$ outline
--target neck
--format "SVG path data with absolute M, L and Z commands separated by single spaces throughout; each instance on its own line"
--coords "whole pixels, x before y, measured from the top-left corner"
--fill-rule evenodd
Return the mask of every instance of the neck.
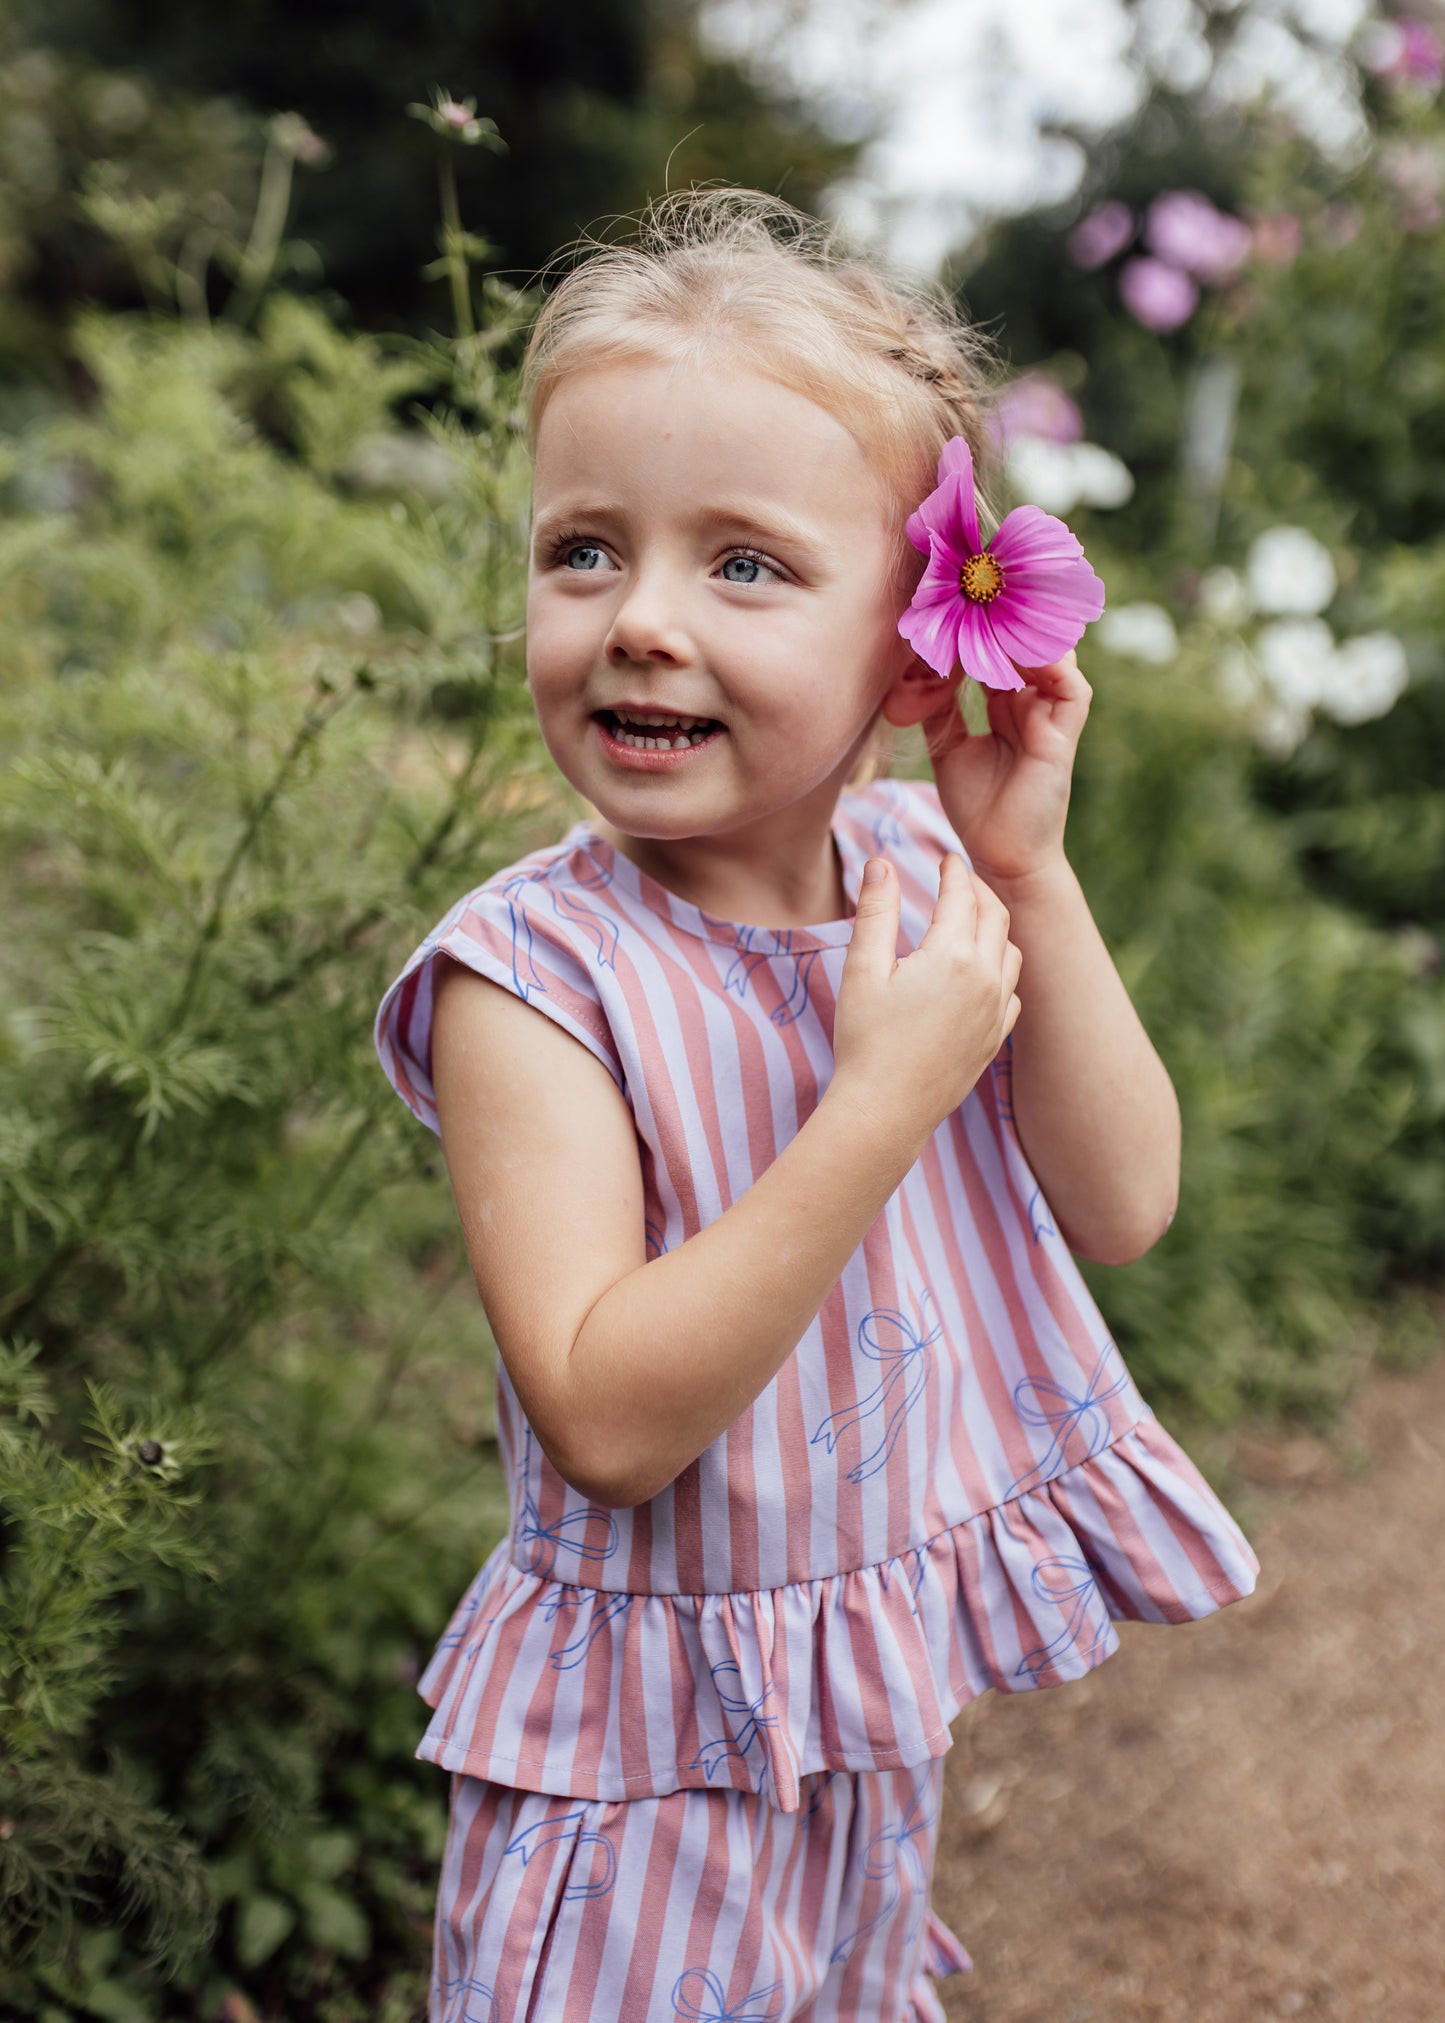
M 681 838 L 634 837 L 597 818 L 592 825 L 599 835 L 666 890 L 720 919 L 775 929 L 802 927 L 845 918 L 849 910 L 831 824 L 838 789 L 830 784 L 826 801 L 815 797 L 745 826 L 709 835 Z

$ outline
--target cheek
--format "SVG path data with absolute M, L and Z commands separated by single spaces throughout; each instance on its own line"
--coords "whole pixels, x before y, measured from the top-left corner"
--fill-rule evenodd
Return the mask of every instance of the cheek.
M 527 669 L 534 691 L 563 682 L 589 663 L 596 646 L 597 618 L 584 602 L 549 595 L 545 588 L 529 592 L 525 613 Z

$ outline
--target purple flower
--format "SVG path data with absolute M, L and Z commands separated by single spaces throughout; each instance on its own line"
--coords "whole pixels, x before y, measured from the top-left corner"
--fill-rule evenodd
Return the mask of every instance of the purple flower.
M 1366 58 L 1367 65 L 1374 73 L 1395 84 L 1408 82 L 1423 85 L 1429 92 L 1438 89 L 1445 74 L 1445 55 L 1438 35 L 1428 23 L 1409 17 L 1376 23 Z
M 1208 284 L 1218 284 L 1232 279 L 1251 252 L 1252 236 L 1249 227 L 1236 217 L 1220 211 L 1198 191 L 1180 190 L 1163 193 L 1150 205 L 1143 234 L 1151 252 L 1167 264 Z
M 1083 434 L 1083 420 L 1078 406 L 1057 382 L 1043 371 L 1028 371 L 1012 381 L 1001 394 L 995 411 L 993 431 L 997 445 L 1002 446 L 1018 436 L 1027 436 L 1065 444 L 1079 441 Z
M 1188 275 L 1160 260 L 1142 256 L 1128 261 L 1119 273 L 1119 291 L 1127 309 L 1145 327 L 1161 333 L 1174 330 L 1188 320 L 1198 303 L 1198 289 Z
M 980 538 L 971 453 L 963 437 L 954 437 L 944 448 L 938 466 L 938 486 L 907 520 L 909 542 L 929 559 L 927 568 L 897 628 L 921 659 L 946 679 L 960 661 L 965 672 L 988 687 L 1014 691 L 1026 686 L 1013 662 L 1032 667 L 1049 665 L 1078 643 L 1088 622 L 1098 617 L 1104 606 L 1104 587 L 1084 556 L 1081 544 L 1061 521 L 1030 504 L 1011 510 L 986 548 Z
M 1133 239 L 1136 228 L 1135 216 L 1126 205 L 1116 200 L 1109 200 L 1098 206 L 1075 225 L 1069 235 L 1068 248 L 1073 261 L 1083 269 L 1095 269 L 1105 264 Z

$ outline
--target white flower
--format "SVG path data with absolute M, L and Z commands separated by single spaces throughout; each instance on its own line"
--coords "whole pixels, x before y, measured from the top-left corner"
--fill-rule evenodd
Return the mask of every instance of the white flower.
M 1255 646 L 1266 683 L 1274 699 L 1287 709 L 1308 710 L 1330 693 L 1335 642 L 1327 624 L 1319 618 L 1280 619 L 1262 627 Z
M 1013 488 L 1025 500 L 1056 516 L 1068 513 L 1080 502 L 1099 508 L 1112 508 L 1125 504 L 1135 490 L 1133 476 L 1124 462 L 1099 445 L 1085 442 L 1059 443 L 1036 436 L 1018 435 L 1011 439 L 1007 452 L 1008 475 Z
M 1292 755 L 1309 731 L 1311 722 L 1309 709 L 1281 702 L 1271 694 L 1266 672 L 1243 644 L 1235 642 L 1221 654 L 1216 665 L 1216 683 L 1226 700 L 1245 716 L 1257 743 L 1272 756 L 1282 759 Z
M 1309 711 L 1288 708 L 1279 704 L 1270 704 L 1255 718 L 1254 729 L 1257 743 L 1275 758 L 1289 757 L 1304 739 L 1310 727 Z
M 1329 666 L 1327 682 L 1320 699 L 1323 707 L 1338 722 L 1351 725 L 1387 714 L 1408 685 L 1408 665 L 1403 645 L 1394 635 L 1382 632 L 1349 639 L 1338 648 Z
M 1312 616 L 1324 610 L 1334 596 L 1337 580 L 1329 550 L 1304 528 L 1280 525 L 1257 537 L 1250 549 L 1247 564 L 1249 587 L 1257 608 L 1268 613 Z
M 1071 445 L 1058 444 L 1039 437 L 1018 436 L 1010 443 L 1007 454 L 1008 475 L 1013 488 L 1025 500 L 1056 516 L 1069 512 L 1079 499 L 1079 490 Z
M 1127 465 L 1119 458 L 1099 445 L 1082 441 L 1070 446 L 1079 498 L 1084 503 L 1102 509 L 1112 509 L 1124 505 L 1133 495 L 1134 479 Z
M 1234 627 L 1242 624 L 1249 615 L 1252 607 L 1243 582 L 1236 572 L 1228 567 L 1216 566 L 1206 571 L 1200 580 L 1198 595 L 1198 609 L 1207 620 L 1224 627 Z
M 1168 665 L 1177 657 L 1178 641 L 1174 625 L 1167 610 L 1156 602 L 1138 602 L 1106 610 L 1097 623 L 1095 635 L 1101 643 L 1116 653 L 1157 665 Z

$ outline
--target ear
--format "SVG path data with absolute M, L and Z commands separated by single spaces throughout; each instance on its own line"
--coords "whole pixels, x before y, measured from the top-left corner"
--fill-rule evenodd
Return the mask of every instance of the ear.
M 882 711 L 886 721 L 897 727 L 905 727 L 921 722 L 945 709 L 957 691 L 962 671 L 957 669 L 951 677 L 943 678 L 914 654 L 883 699 Z

